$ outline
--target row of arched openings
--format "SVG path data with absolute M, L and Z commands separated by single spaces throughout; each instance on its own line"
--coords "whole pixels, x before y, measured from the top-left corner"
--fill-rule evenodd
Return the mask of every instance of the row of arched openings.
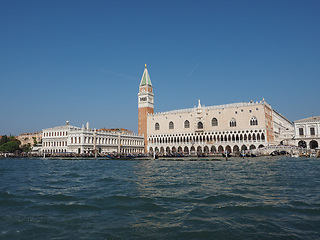
M 200 147 L 202 146 L 194 147 L 195 146 L 190 147 L 190 148 L 186 146 L 184 147 L 179 146 L 178 148 L 174 147 L 159 147 L 161 148 L 155 147 L 156 148 L 151 147 L 149 148 L 149 152 L 153 152 L 153 151 L 165 154 L 166 153 L 183 153 L 187 154 L 192 153 L 221 153 L 225 151 L 227 151 L 230 153 L 238 153 L 241 151 L 245 151 L 249 149 L 251 150 L 256 149 L 256 146 L 252 144 L 248 148 L 246 145 L 242 145 L 241 148 L 237 145 L 233 147 L 232 147 L 228 145 L 225 147 L 221 146 L 221 145 L 217 147 L 216 146 L 212 146 L 209 148 L 208 146 Z M 265 146 L 261 144 L 257 147 L 259 148 L 263 148 Z
M 245 134 L 247 133 L 243 134 L 215 135 L 208 136 L 210 135 L 204 136 L 187 136 L 165 137 L 152 137 L 148 139 L 149 142 L 153 144 L 168 143 L 196 143 L 200 142 L 202 143 L 206 142 L 210 143 L 215 142 L 224 142 L 251 141 L 265 141 L 265 137 L 264 133 L 251 133 Z
M 309 148 L 311 149 L 315 149 L 319 147 L 319 145 L 317 141 L 313 140 L 312 139 L 309 143 Z M 298 142 L 298 146 L 303 148 L 307 148 L 307 143 L 304 141 L 302 140 Z

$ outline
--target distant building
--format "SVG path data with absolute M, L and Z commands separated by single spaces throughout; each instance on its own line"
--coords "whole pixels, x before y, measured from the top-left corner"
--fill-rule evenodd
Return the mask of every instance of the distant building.
M 42 132 L 37 132 L 35 133 L 23 133 L 17 136 L 16 138 L 21 142 L 20 146 L 26 145 L 29 144 L 34 147 L 35 143 L 41 143 L 42 139 Z
M 157 113 L 154 113 L 154 97 L 152 85 L 146 67 L 140 84 L 139 99 L 139 132 L 148 137 L 145 141 L 147 151 L 152 152 L 171 153 L 175 152 L 194 153 L 200 153 L 221 152 L 225 151 L 232 152 L 240 152 L 241 150 L 254 149 L 270 145 L 287 144 L 291 143 L 294 135 L 294 128 L 292 123 L 282 115 L 275 111 L 265 100 L 258 102 L 245 102 L 206 107 L 201 105 L 199 99 L 197 107 Z
M 144 152 L 144 137 L 135 134 L 130 131 L 123 129 L 119 131 L 107 131 L 108 129 L 93 130 L 89 128 L 89 124 L 87 123 L 86 127 L 78 127 L 70 126 L 68 120 L 66 125 L 51 128 L 43 129 L 42 143 L 42 151 L 46 153 L 75 153 L 79 154 L 88 153 L 92 153 L 96 149 L 100 153 L 110 153 L 114 152 L 121 153 L 137 153 Z
M 317 117 L 311 117 L 304 119 L 294 121 L 295 139 L 297 145 L 304 148 L 310 149 L 314 149 L 319 148 L 320 144 L 320 116 L 315 116 Z

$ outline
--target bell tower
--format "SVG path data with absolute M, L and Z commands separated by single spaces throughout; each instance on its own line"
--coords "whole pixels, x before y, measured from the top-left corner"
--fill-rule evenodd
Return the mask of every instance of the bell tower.
M 147 139 L 147 118 L 148 114 L 153 114 L 154 112 L 154 99 L 153 88 L 152 86 L 150 77 L 147 69 L 147 65 L 145 63 L 145 68 L 142 76 L 139 88 L 138 99 L 138 134 L 143 135 L 144 135 L 145 151 L 146 152 L 147 152 L 147 148 L 146 150 L 148 144 Z

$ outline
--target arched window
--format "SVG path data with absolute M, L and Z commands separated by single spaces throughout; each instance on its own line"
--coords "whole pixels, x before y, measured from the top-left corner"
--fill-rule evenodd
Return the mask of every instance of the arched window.
M 171 120 L 169 123 L 169 129 L 174 129 L 174 124 Z
M 159 130 L 160 128 L 160 127 L 159 123 L 155 123 L 155 130 Z
M 187 119 L 184 123 L 184 128 L 190 128 L 190 123 Z
M 215 118 L 213 118 L 212 121 L 212 126 L 218 126 L 218 120 Z
M 258 125 L 258 121 L 256 117 L 252 117 L 250 120 L 250 125 L 253 126 Z
M 203 123 L 202 122 L 198 122 L 198 129 L 203 129 Z
M 236 127 L 236 120 L 234 118 L 230 120 L 230 127 Z

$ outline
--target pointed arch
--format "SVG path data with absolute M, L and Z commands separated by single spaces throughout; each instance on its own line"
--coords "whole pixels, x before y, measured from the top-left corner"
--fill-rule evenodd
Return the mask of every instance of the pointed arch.
M 231 147 L 228 145 L 227 145 L 225 149 L 228 153 L 231 153 L 232 151 Z
M 229 126 L 232 127 L 236 127 L 236 119 L 234 118 L 232 118 L 229 123 Z
M 254 126 L 258 125 L 258 121 L 257 117 L 253 116 L 250 120 L 250 126 Z
M 212 126 L 218 126 L 218 122 L 217 118 L 214 117 L 211 122 Z
M 206 146 L 204 148 L 204 153 L 208 154 L 209 152 L 209 148 L 210 147 Z
M 189 149 L 186 145 L 184 148 L 184 152 L 185 154 L 189 154 Z
M 239 149 L 238 145 L 235 145 L 233 148 L 233 152 L 235 153 L 239 153 L 240 149 Z
M 212 153 L 216 152 L 216 148 L 217 147 L 213 146 L 211 148 L 211 153 Z
M 199 146 L 197 148 L 197 153 L 202 153 L 202 148 L 203 147 Z
M 171 153 L 170 148 L 171 147 L 167 147 L 166 149 L 166 153 L 170 154 Z
M 193 154 L 195 153 L 195 147 L 193 145 L 190 149 L 190 153 Z
M 241 151 L 246 151 L 247 150 L 247 146 L 243 145 L 242 144 Z

